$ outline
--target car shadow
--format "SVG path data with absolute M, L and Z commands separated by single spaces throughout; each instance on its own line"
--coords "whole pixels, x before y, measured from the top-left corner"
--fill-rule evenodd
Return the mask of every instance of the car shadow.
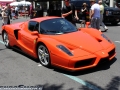
M 99 64 L 99 65 L 93 68 L 88 69 L 84 70 L 82 70 L 74 72 L 67 71 L 59 68 L 55 68 L 55 66 L 53 70 L 57 72 L 69 75 L 78 76 L 79 75 L 83 75 L 87 74 L 92 73 L 103 70 L 107 70 L 111 68 L 110 67 L 117 59 L 118 58 L 113 58 L 111 61 L 103 63 L 104 64 Z
M 0 49 L 0 51 L 7 49 L 8 48 L 3 48 L 5 49 Z
M 39 63 L 39 60 L 34 58 L 34 57 L 31 56 L 25 53 L 20 50 L 13 48 L 10 49 L 15 52 L 24 56 L 30 59 L 31 60 L 36 61 L 34 62 Z

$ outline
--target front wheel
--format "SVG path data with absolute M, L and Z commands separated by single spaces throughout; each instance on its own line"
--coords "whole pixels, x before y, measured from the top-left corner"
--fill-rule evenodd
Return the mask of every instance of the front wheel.
M 8 48 L 10 48 L 10 43 L 9 39 L 8 34 L 5 30 L 3 33 L 3 39 L 4 45 Z
M 38 59 L 39 57 L 40 62 L 43 66 L 48 67 L 51 65 L 50 56 L 49 52 L 46 46 L 41 44 L 42 45 L 39 45 L 37 50 L 38 54 Z

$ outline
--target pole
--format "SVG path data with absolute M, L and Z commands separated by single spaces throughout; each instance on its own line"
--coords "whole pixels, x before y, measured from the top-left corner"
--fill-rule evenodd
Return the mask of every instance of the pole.
M 49 1 L 47 1 L 47 11 L 49 8 Z
M 64 5 L 64 1 L 62 0 L 61 3 L 61 7 L 65 6 Z
M 114 1 L 115 0 L 110 0 L 110 7 L 113 7 Z

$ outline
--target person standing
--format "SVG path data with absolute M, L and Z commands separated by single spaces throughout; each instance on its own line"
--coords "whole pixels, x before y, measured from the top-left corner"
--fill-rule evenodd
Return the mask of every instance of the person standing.
M 11 10 L 11 8 L 9 4 L 6 4 L 6 8 L 5 6 L 6 10 L 6 13 L 8 17 L 8 21 L 7 24 L 10 24 L 11 23 L 10 19 L 12 19 Z
M 83 3 L 81 10 L 82 16 L 82 20 L 88 21 L 87 20 L 87 18 L 86 20 L 88 10 L 87 5 L 86 3 Z
M 90 12 L 90 17 L 91 23 L 91 27 L 96 29 L 100 31 L 101 31 L 100 28 L 100 8 L 99 4 L 97 4 L 95 0 L 90 0 L 91 5 Z
M 13 20 L 16 19 L 15 12 L 15 7 L 13 7 L 11 8 L 12 14 L 12 18 Z
M 101 0 L 99 1 L 98 2 L 99 6 L 100 4 L 100 26 L 101 24 L 104 29 L 104 31 L 107 31 L 108 30 L 107 26 L 103 23 L 103 18 L 104 10 L 104 6 L 102 4 L 102 0 Z
M 15 10 L 15 14 L 17 20 L 18 18 L 18 7 L 16 5 Z
M 75 17 L 76 19 L 75 14 L 75 8 L 73 4 L 72 3 L 71 5 L 69 0 L 64 0 L 65 5 L 62 7 L 62 17 L 66 19 L 75 25 L 76 21 L 75 23 Z
M 30 19 L 34 19 L 33 18 L 34 11 L 33 13 L 34 10 L 33 8 L 33 4 L 32 2 L 30 6 L 29 9 L 30 7 L 29 11 L 30 15 Z
M 7 25 L 8 21 L 8 17 L 6 11 L 8 9 L 5 8 L 3 9 L 1 15 L 2 13 L 2 21 L 3 25 Z

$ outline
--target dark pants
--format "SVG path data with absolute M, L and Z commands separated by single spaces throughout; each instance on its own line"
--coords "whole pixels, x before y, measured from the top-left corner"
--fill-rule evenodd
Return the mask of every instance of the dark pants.
M 97 18 L 93 17 L 92 16 L 91 23 L 91 27 L 99 30 L 100 28 L 100 18 L 96 17 Z
M 18 11 L 15 11 L 15 15 L 18 16 Z
M 9 26 L 10 22 L 10 18 L 8 16 L 8 21 L 7 23 Z

